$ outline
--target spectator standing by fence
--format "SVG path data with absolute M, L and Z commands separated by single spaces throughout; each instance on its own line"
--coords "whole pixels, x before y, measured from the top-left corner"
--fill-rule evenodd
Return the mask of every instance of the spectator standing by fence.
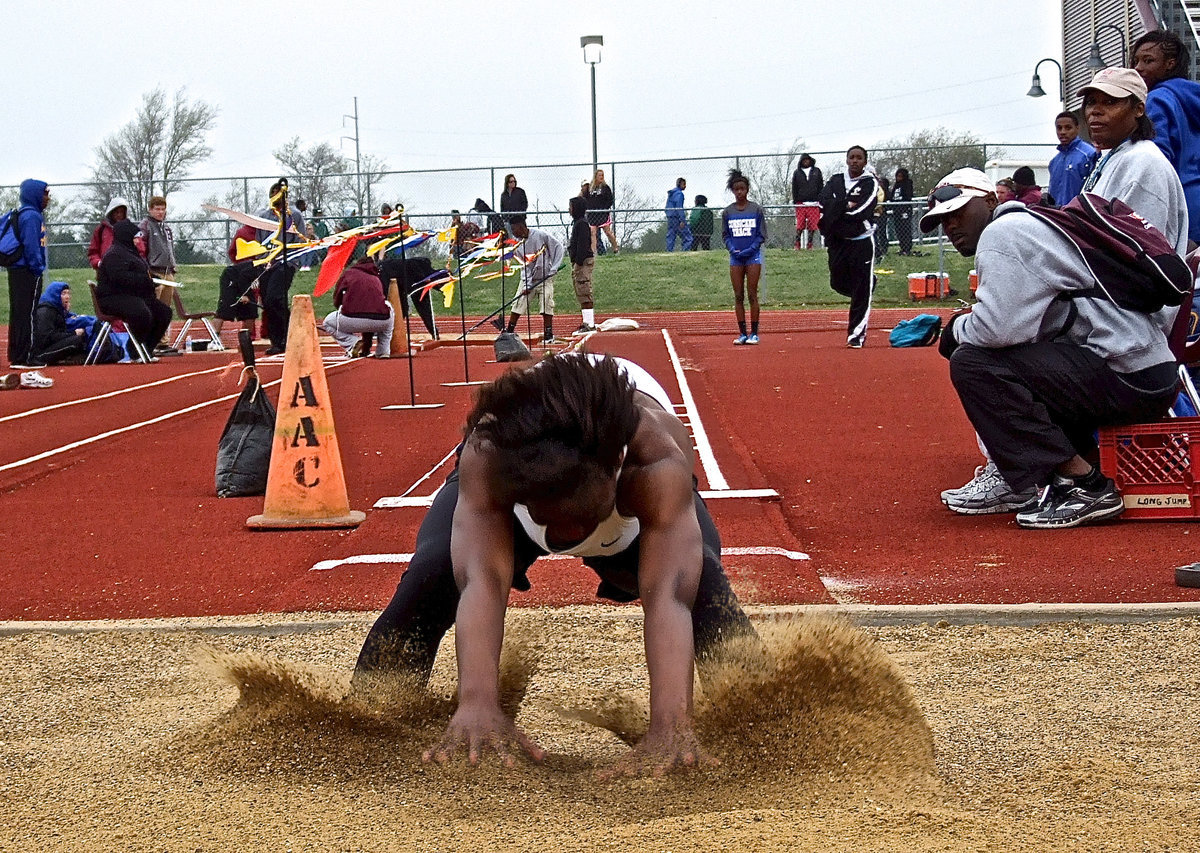
M 612 213 L 615 202 L 614 191 L 605 179 L 605 173 L 603 169 L 596 169 L 590 186 L 588 200 L 588 222 L 595 236 L 601 229 L 611 243 L 613 254 L 619 253 L 619 246 L 612 227 Z M 597 252 L 603 254 L 602 250 L 597 245 Z
M 693 237 L 687 222 L 685 211 L 686 198 L 685 194 L 686 184 L 686 179 L 679 177 L 674 187 L 668 191 L 665 209 L 667 226 L 666 239 L 666 252 L 674 252 L 677 235 L 679 237 L 682 251 L 689 251 L 692 245 Z
M 505 187 L 501 194 L 500 203 L 500 209 L 503 221 L 507 225 L 511 220 L 513 214 L 525 214 L 528 209 L 528 200 L 525 190 L 519 186 L 515 175 L 511 173 L 505 176 Z
M 695 196 L 695 205 L 689 218 L 688 224 L 693 236 L 692 251 L 700 249 L 707 250 L 711 249 L 710 243 L 714 228 L 714 213 L 707 205 L 707 197 L 703 194 Z
M 796 233 L 795 246 L 797 250 L 803 248 L 814 249 L 814 239 L 818 230 L 820 211 L 818 202 L 824 185 L 823 175 L 812 156 L 804 152 L 800 158 L 797 167 L 792 176 L 792 195 L 796 216 Z

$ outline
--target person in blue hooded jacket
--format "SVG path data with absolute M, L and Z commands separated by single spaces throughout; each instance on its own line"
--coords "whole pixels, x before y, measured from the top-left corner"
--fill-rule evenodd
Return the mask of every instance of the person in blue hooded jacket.
M 47 265 L 43 211 L 49 205 L 50 193 L 46 182 L 34 179 L 28 179 L 22 182 L 20 189 L 20 204 L 15 214 L 14 228 L 21 245 L 21 255 L 8 269 L 10 317 L 8 344 L 8 361 L 15 368 L 36 368 L 46 366 L 32 357 L 31 350 L 34 307 L 40 295 L 41 279 Z
M 682 242 L 682 251 L 690 251 L 693 241 L 693 236 L 687 221 L 684 208 L 686 203 L 685 190 L 687 184 L 685 178 L 681 177 L 676 180 L 676 185 L 668 192 L 665 210 L 667 223 L 666 244 L 666 249 L 669 253 L 674 251 L 677 234 Z
M 1200 85 L 1186 78 L 1189 60 L 1187 47 L 1175 33 L 1156 29 L 1144 35 L 1134 43 L 1131 64 L 1144 81 L 1149 91 L 1145 103 L 1145 112 L 1152 122 L 1155 133 L 1154 141 L 1175 169 L 1183 186 L 1189 221 L 1188 237 L 1192 244 L 1200 243 Z
M 56 281 L 50 284 L 42 294 L 34 310 L 33 320 L 32 351 L 37 360 L 50 364 L 56 364 L 85 353 L 96 317 L 78 315 L 71 312 L 71 290 L 68 282 Z

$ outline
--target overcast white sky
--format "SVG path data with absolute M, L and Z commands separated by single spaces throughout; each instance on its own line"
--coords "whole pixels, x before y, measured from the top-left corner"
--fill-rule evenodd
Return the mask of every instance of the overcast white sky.
M 1060 4 L 1049 0 L 923 2 L 762 0 L 639 0 L 495 2 L 230 2 L 226 0 L 115 4 L 85 0 L 5 3 L 5 19 L 10 36 L 5 72 L 8 120 L 0 166 L 0 183 L 11 184 L 33 175 L 56 183 L 88 179 L 95 145 L 132 118 L 143 93 L 157 86 L 211 102 L 221 109 L 209 159 L 195 176 L 264 175 L 278 170 L 270 152 L 296 135 L 305 145 L 328 140 L 353 156 L 352 125 L 342 122 L 357 95 L 362 149 L 398 169 L 578 162 L 591 159 L 589 80 L 578 37 L 602 33 L 606 46 L 596 75 L 601 160 L 773 152 L 800 138 L 813 150 L 838 150 L 940 125 L 976 133 L 989 142 L 1052 142 L 1056 98 L 1026 98 L 1034 63 L 1043 57 L 1061 58 Z M 1058 77 L 1047 63 L 1042 84 L 1053 94 Z

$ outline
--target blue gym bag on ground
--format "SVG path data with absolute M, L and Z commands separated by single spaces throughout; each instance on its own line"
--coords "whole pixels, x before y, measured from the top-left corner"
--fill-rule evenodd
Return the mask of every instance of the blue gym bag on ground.
M 891 332 L 889 336 L 889 344 L 894 347 L 912 347 L 929 346 L 936 342 L 942 329 L 942 318 L 932 314 L 920 314 L 913 318 L 901 321 Z

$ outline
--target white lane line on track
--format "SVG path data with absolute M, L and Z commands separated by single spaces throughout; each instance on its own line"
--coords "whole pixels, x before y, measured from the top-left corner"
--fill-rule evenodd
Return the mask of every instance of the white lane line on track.
M 310 567 L 310 571 L 327 571 L 346 565 L 370 565 L 391 564 L 406 565 L 413 559 L 414 553 L 381 553 L 356 555 L 344 558 L 319 561 Z M 798 561 L 811 559 L 806 553 L 768 546 L 722 548 L 721 556 L 781 556 L 789 560 Z M 558 555 L 550 554 L 538 558 L 548 560 L 569 560 L 578 558 L 566 555 Z
M 404 495 L 383 497 L 377 500 L 372 508 L 429 507 L 440 490 L 440 487 L 428 495 L 410 495 L 413 490 L 441 467 L 449 457 L 449 455 L 412 485 Z M 781 497 L 774 489 L 727 489 L 725 490 L 702 490 L 699 495 L 706 500 L 721 499 L 772 499 Z
M 725 491 L 729 489 L 728 483 L 721 472 L 697 409 L 683 370 L 681 363 L 668 330 L 662 328 L 662 333 L 675 373 L 683 399 L 683 403 L 699 457 L 711 490 L 716 491 Z
M 203 402 L 150 419 L 79 440 L 17 461 L 0 466 L 0 472 L 11 470 L 115 436 L 164 421 L 201 409 L 237 398 L 240 393 L 239 392 Z M 282 379 L 262 384 L 263 389 L 280 383 Z M 346 361 L 342 364 L 351 364 L 351 361 Z M 340 365 L 332 365 L 331 369 Z
M 181 374 L 141 385 L 124 388 L 89 397 L 71 400 L 1 417 L 0 423 L 6 422 L 77 405 L 111 398 L 126 394 L 167 384 L 184 379 L 200 376 L 227 369 L 228 365 L 218 367 L 196 372 Z

